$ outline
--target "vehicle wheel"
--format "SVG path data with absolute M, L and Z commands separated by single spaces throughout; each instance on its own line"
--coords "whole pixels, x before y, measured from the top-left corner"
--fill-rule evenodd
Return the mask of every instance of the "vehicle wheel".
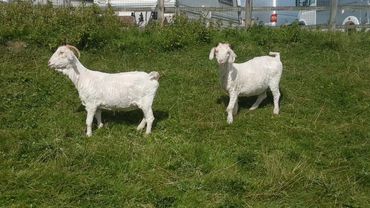
M 306 26 L 306 23 L 304 21 L 300 21 L 299 20 L 298 25 L 302 26 Z
M 349 21 L 347 22 L 346 22 L 344 26 L 345 26 L 345 31 L 348 32 L 352 32 L 356 31 L 356 24 L 354 22 L 350 21 Z

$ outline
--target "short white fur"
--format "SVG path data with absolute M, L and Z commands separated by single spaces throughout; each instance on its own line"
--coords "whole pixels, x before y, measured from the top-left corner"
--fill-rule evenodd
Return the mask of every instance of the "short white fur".
M 282 73 L 283 67 L 280 57 L 280 53 L 276 52 L 270 52 L 268 56 L 256 57 L 244 63 L 234 63 L 236 55 L 228 43 L 219 43 L 217 47 L 212 48 L 209 55 L 209 59 L 212 60 L 216 55 L 216 59 L 219 65 L 220 73 L 220 79 L 223 89 L 228 93 L 230 100 L 226 110 L 228 115 L 227 117 L 227 121 L 230 125 L 233 121 L 233 115 L 236 115 L 238 111 L 238 97 L 245 96 L 258 96 L 256 101 L 249 110 L 255 110 L 267 96 L 266 91 L 269 87 L 273 95 L 274 105 L 273 114 L 279 114 L 279 103 L 280 95 L 279 84 Z
M 103 126 L 101 115 L 101 109 L 112 110 L 117 110 L 137 108 L 141 109 L 144 113 L 144 117 L 137 128 L 139 130 L 143 129 L 146 125 L 146 134 L 151 133 L 152 124 L 154 120 L 152 105 L 156 92 L 159 86 L 159 72 L 150 72 L 150 73 L 134 71 L 135 72 L 125 72 L 113 74 L 90 70 L 83 66 L 78 59 L 75 54 L 79 55 L 78 49 L 69 45 L 65 45 L 58 48 L 51 57 L 48 63 L 49 67 L 61 72 L 69 77 L 77 89 L 80 98 L 87 111 L 87 116 L 86 121 L 87 129 L 86 136 L 92 136 L 92 123 L 95 115 L 99 129 Z

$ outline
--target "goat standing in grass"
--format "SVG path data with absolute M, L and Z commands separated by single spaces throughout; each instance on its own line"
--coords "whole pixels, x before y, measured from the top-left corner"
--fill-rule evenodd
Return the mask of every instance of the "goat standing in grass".
M 209 59 L 212 60 L 215 55 L 219 65 L 222 88 L 228 92 L 230 100 L 226 110 L 228 114 L 227 121 L 230 125 L 233 121 L 233 115 L 236 115 L 238 111 L 238 96 L 252 96 L 259 95 L 256 101 L 249 110 L 255 110 L 267 96 L 266 91 L 269 87 L 274 97 L 274 107 L 273 114 L 279 114 L 279 101 L 280 97 L 279 84 L 282 73 L 283 66 L 280 60 L 280 54 L 276 52 L 270 52 L 270 54 L 275 57 L 267 56 L 256 57 L 244 63 L 234 63 L 236 55 L 232 49 L 231 49 L 229 44 L 219 43 L 217 47 L 212 48 L 209 55 Z
M 87 115 L 86 121 L 87 129 L 87 136 L 92 136 L 92 124 L 94 115 L 97 120 L 98 128 L 101 128 L 103 125 L 101 117 L 101 109 L 112 110 L 139 108 L 143 111 L 144 115 L 143 119 L 137 128 L 139 130 L 143 129 L 146 124 L 146 134 L 151 133 L 152 124 L 154 119 L 152 108 L 152 104 L 157 90 L 159 86 L 158 80 L 160 75 L 156 72 L 150 72 L 149 74 L 144 72 L 126 72 L 113 74 L 90 70 L 83 66 L 78 59 L 80 55 L 78 49 L 69 45 L 64 46 L 60 46 L 51 57 L 48 63 L 49 67 L 53 68 L 57 71 L 61 72 L 69 77 L 77 89 L 82 103 L 86 107 Z

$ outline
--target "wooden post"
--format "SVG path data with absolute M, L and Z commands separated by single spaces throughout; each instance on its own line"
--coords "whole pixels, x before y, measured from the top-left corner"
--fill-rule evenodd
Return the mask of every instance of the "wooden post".
M 164 0 L 158 0 L 158 16 L 160 23 L 161 26 L 163 26 L 164 20 Z
M 330 15 L 328 24 L 329 26 L 329 30 L 331 31 L 335 31 L 336 25 L 336 19 L 338 4 L 338 0 L 331 0 L 331 4 Z
M 252 10 L 253 0 L 245 0 L 245 27 L 248 28 L 251 26 L 252 14 Z

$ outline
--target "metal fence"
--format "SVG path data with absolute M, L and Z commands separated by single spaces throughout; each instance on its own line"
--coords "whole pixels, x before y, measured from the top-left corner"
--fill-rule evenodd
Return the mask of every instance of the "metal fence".
M 57 6 L 74 6 L 94 4 L 104 8 L 109 5 L 115 10 L 119 16 L 132 18 L 133 21 L 141 25 L 146 25 L 150 20 L 157 19 L 161 22 L 170 21 L 175 14 L 183 14 L 194 19 L 203 19 L 206 24 L 215 24 L 226 27 L 232 26 L 237 27 L 248 27 L 254 24 L 270 26 L 279 26 L 291 24 L 295 22 L 301 25 L 312 26 L 328 27 L 332 29 L 343 27 L 370 27 L 370 0 L 31 0 L 35 4 L 46 4 L 48 1 Z M 1 1 L 9 2 L 13 0 L 0 0 Z
M 218 22 L 227 25 L 233 25 L 237 26 L 248 27 L 254 24 L 260 24 L 268 26 L 277 26 L 288 25 L 296 22 L 297 24 L 316 27 L 327 27 L 331 29 L 349 27 L 370 27 L 370 0 L 253 0 L 230 0 L 225 4 L 223 0 L 200 0 L 195 3 L 191 4 L 192 0 L 179 0 L 179 10 L 191 15 L 192 16 L 196 15 L 199 17 L 207 19 L 210 22 Z

